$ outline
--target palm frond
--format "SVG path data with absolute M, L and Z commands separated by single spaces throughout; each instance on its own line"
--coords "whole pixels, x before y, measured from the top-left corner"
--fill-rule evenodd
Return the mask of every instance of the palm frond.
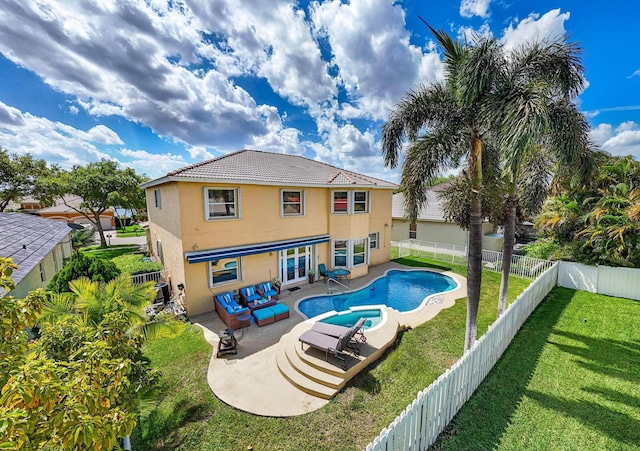
M 54 293 L 47 297 L 43 304 L 42 313 L 41 311 L 40 321 L 53 323 L 65 317 L 77 316 L 78 312 L 75 303 L 74 297 L 69 293 Z

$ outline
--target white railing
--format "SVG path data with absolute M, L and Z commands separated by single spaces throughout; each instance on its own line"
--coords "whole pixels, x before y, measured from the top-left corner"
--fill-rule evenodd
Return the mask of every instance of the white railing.
M 393 242 L 392 245 L 398 247 L 399 257 L 413 256 L 421 258 L 428 258 L 439 261 L 464 265 L 467 261 L 467 247 L 419 240 L 402 240 L 404 241 Z M 526 278 L 534 279 L 544 272 L 553 265 L 553 262 L 514 254 L 511 260 L 510 275 Z M 483 269 L 495 272 L 502 272 L 502 252 L 483 250 L 482 253 Z
M 428 387 L 419 393 L 416 399 L 386 428 L 366 447 L 367 451 L 424 450 L 434 443 L 436 439 L 463 405 L 470 397 L 500 357 L 524 322 L 543 299 L 557 285 L 559 265 L 556 263 L 527 287 L 507 309 L 503 315 L 491 325 L 486 333 L 449 369 Z
M 163 270 L 147 273 L 132 275 L 131 277 L 133 285 L 139 285 L 148 282 L 152 282 L 167 281 L 169 277 L 170 271 L 164 269 Z

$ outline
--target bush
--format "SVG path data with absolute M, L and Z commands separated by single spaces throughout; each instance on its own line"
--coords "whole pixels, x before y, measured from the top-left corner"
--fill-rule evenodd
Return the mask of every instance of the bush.
M 58 293 L 71 291 L 69 287 L 69 282 L 83 276 L 87 277 L 93 281 L 97 281 L 108 282 L 116 278 L 121 272 L 113 262 L 104 259 L 88 257 L 80 252 L 74 252 L 63 269 L 54 276 L 47 287 L 48 290 Z
M 132 275 L 153 272 L 162 270 L 163 267 L 161 262 L 144 261 L 144 257 L 143 254 L 126 254 L 113 258 L 112 261 L 122 273 L 128 273 Z
M 521 254 L 529 257 L 547 260 L 551 259 L 552 255 L 553 255 L 562 247 L 552 239 L 547 239 L 545 240 L 541 240 L 528 244 L 521 249 Z

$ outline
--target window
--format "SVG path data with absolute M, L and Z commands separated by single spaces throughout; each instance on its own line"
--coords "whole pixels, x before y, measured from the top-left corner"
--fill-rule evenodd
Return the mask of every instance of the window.
M 366 243 L 367 239 L 361 238 L 363 239 L 358 239 L 352 240 L 352 257 L 353 261 L 352 266 L 355 266 L 365 264 L 366 260 L 366 248 L 367 250 Z
M 54 272 L 56 273 L 60 270 L 59 266 L 58 255 L 58 247 L 54 248 L 52 253 L 54 265 Z
M 368 197 L 368 192 L 364 191 L 354 191 L 353 194 L 353 213 L 368 213 L 369 207 Z
M 379 247 L 379 232 L 374 232 L 376 233 L 370 233 L 369 236 L 369 248 L 372 249 L 378 249 Z
M 240 258 L 232 258 L 228 259 L 224 259 L 217 261 L 213 261 L 209 262 L 210 287 L 229 283 L 241 280 L 241 268 L 240 264 L 241 262 Z
M 334 191 L 332 194 L 333 198 L 332 199 L 332 213 L 337 214 L 348 214 L 348 191 Z
M 156 243 L 156 256 L 159 258 L 163 265 L 164 265 L 164 260 L 163 253 L 162 244 L 160 240 L 157 240 Z
M 348 240 L 335 240 L 334 242 L 333 263 L 333 267 L 347 267 L 347 254 L 348 246 L 347 248 Z
M 39 268 L 41 281 L 44 282 L 46 281 L 46 277 L 45 270 L 43 263 L 41 263 L 43 262 L 39 263 Z
M 417 235 L 417 225 L 415 224 L 410 224 L 409 229 L 409 239 L 416 239 Z
M 218 219 L 238 218 L 238 189 L 212 188 L 205 188 L 205 220 Z
M 292 216 L 303 215 L 305 214 L 304 197 L 305 193 L 304 191 L 282 190 L 281 193 L 282 215 L 285 216 Z
M 154 189 L 154 204 L 156 208 L 160 209 L 161 207 L 161 194 L 159 189 Z

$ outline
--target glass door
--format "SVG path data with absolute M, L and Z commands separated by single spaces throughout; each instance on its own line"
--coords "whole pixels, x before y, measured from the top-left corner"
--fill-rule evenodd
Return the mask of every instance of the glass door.
M 312 262 L 312 246 L 300 246 L 302 247 L 293 248 L 280 251 L 280 272 L 283 285 L 299 282 L 307 279 L 308 272 L 311 268 Z

